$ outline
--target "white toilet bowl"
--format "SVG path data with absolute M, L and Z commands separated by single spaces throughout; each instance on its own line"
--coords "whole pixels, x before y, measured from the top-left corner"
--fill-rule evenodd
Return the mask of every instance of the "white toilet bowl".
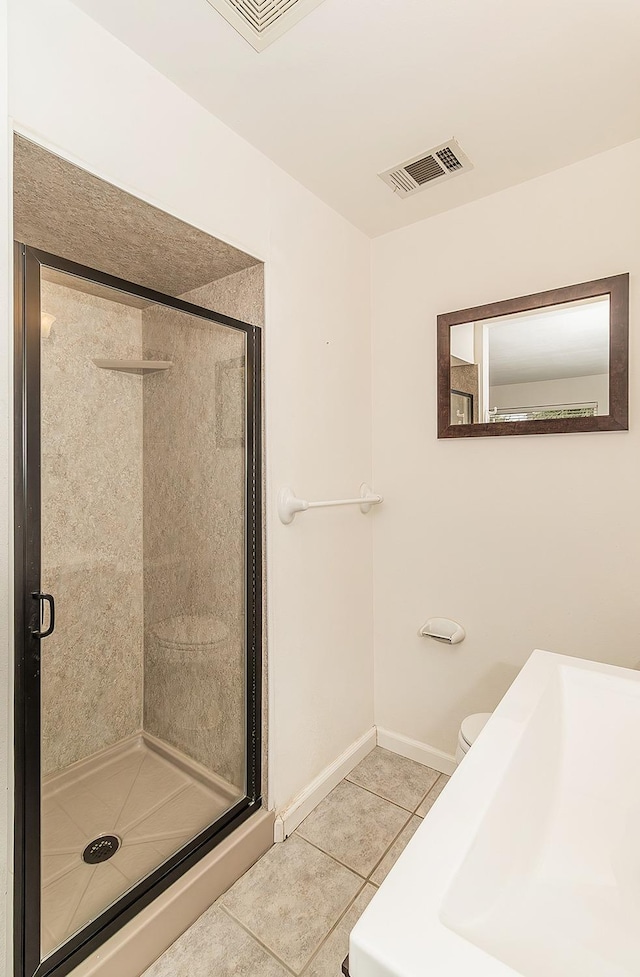
M 462 721 L 458 736 L 458 743 L 455 757 L 457 763 L 460 763 L 481 732 L 484 727 L 491 716 L 491 713 L 471 714 Z

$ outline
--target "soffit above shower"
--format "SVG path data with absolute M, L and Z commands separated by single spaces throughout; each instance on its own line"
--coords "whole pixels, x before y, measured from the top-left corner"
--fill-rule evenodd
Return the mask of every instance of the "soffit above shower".
M 179 296 L 259 263 L 254 257 L 159 209 L 55 155 L 21 136 L 16 136 L 14 143 L 14 238 L 25 244 L 172 296 Z
M 256 51 L 260 52 L 290 29 L 324 0 L 207 0 L 242 37 L 246 39 Z

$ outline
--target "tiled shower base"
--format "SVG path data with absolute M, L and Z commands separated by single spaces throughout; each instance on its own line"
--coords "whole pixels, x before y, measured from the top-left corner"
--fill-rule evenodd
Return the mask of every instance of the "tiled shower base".
M 137 734 L 44 780 L 42 806 L 42 952 L 48 954 L 159 865 L 243 796 L 239 789 L 212 774 L 176 750 L 146 733 Z M 122 846 L 109 860 L 92 866 L 82 860 L 82 852 L 93 839 L 106 834 L 118 836 Z

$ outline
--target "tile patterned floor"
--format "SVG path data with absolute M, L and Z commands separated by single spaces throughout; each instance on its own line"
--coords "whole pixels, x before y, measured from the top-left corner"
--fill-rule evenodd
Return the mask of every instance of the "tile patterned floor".
M 47 954 L 99 913 L 226 810 L 236 799 L 236 794 L 220 792 L 188 772 L 188 759 L 183 767 L 152 749 L 140 736 L 111 749 L 106 755 L 87 760 L 50 779 L 43 786 L 42 821 L 42 949 Z M 95 865 L 86 864 L 81 856 L 87 844 L 101 834 L 114 834 L 122 839 L 122 847 L 108 861 Z
M 448 776 L 377 747 L 329 794 L 286 841 L 273 847 L 144 973 L 143 977 L 287 977 L 340 977 L 342 961 L 348 952 L 349 933 L 447 782 Z

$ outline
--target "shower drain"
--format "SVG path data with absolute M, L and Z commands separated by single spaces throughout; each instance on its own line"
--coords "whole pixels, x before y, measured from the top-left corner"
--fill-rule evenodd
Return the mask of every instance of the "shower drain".
M 85 862 L 89 864 L 97 864 L 105 861 L 112 857 L 119 849 L 121 845 L 121 839 L 115 835 L 103 835 L 98 837 L 88 844 L 82 853 L 82 857 Z

